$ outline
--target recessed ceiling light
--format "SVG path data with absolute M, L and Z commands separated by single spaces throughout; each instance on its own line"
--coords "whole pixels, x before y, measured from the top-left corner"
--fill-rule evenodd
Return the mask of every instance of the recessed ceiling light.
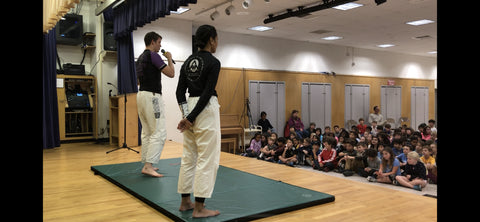
M 407 24 L 416 26 L 423 25 L 433 23 L 434 23 L 434 21 L 426 19 L 421 19 L 423 20 L 418 20 L 405 23 Z
M 351 3 L 348 3 L 340 5 L 333 7 L 331 7 L 339 10 L 347 10 L 363 6 L 363 4 L 354 3 L 350 2 Z
M 382 44 L 380 45 L 376 45 L 377 47 L 384 48 L 396 46 L 392 44 Z
M 327 36 L 329 37 L 325 37 L 321 39 L 328 40 L 336 40 L 343 39 L 343 37 L 337 36 Z
M 434 51 L 427 52 L 430 54 L 437 54 L 437 51 L 436 50 Z
M 257 26 L 248 28 L 250 30 L 264 32 L 262 31 L 267 31 L 273 29 L 273 27 L 261 26 Z
M 175 14 L 182 14 L 190 10 L 190 8 L 186 8 L 180 7 L 176 10 L 178 11 L 170 11 L 170 13 Z

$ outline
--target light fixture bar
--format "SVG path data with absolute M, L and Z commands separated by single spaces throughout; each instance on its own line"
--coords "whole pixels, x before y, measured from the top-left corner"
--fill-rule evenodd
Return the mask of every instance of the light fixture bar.
M 299 7 L 298 10 L 294 10 L 296 11 L 290 9 L 285 13 L 278 15 L 269 14 L 269 18 L 268 18 L 264 20 L 264 24 L 266 24 L 281 20 L 292 17 L 295 17 L 314 12 L 330 8 L 348 3 L 358 0 L 331 0 L 326 3 L 323 1 L 325 3 L 310 7 Z

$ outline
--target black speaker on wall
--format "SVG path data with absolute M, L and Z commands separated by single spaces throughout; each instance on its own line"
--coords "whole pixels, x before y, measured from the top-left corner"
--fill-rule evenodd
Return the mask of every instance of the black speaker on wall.
M 104 39 L 104 50 L 113 51 L 117 51 L 117 45 L 114 37 L 113 26 L 113 22 L 105 22 L 103 28 L 104 26 L 104 31 L 103 35 Z

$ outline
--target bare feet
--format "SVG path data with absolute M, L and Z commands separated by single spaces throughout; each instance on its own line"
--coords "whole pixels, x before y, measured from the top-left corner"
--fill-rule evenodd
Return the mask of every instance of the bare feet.
M 188 203 L 184 203 L 182 202 L 180 207 L 179 210 L 180 211 L 186 211 L 194 209 L 194 205 L 195 207 L 194 203 L 190 202 Z
M 144 167 L 142 169 L 141 173 L 147 175 L 149 175 L 153 177 L 163 177 L 163 175 L 156 172 L 157 169 L 158 171 L 158 168 L 154 168 L 151 163 L 145 163 Z
M 200 218 L 216 216 L 220 214 L 221 213 L 217 210 L 211 210 L 204 208 L 204 204 L 199 202 L 195 202 L 195 206 L 192 215 L 193 218 Z

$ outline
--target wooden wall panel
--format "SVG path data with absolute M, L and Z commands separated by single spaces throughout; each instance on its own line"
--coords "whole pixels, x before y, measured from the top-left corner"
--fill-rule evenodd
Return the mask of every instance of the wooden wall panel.
M 217 91 L 219 95 L 220 110 L 222 114 L 236 114 L 240 117 L 244 109 L 245 101 L 248 97 L 249 88 L 248 80 L 273 81 L 285 81 L 286 97 L 285 118 L 287 121 L 293 109 L 299 110 L 301 115 L 301 82 L 307 82 L 332 83 L 332 125 L 338 125 L 343 128 L 344 122 L 344 88 L 345 84 L 365 84 L 370 85 L 370 113 L 375 105 L 381 105 L 381 85 L 388 85 L 388 80 L 394 80 L 396 86 L 402 86 L 402 106 L 401 115 L 410 118 L 410 90 L 412 86 L 424 86 L 429 87 L 429 118 L 433 119 L 435 116 L 434 80 L 425 80 L 384 77 L 372 77 L 336 74 L 336 76 L 323 74 L 266 70 L 243 69 L 229 68 L 222 68 L 220 74 L 217 86 Z M 248 121 L 243 119 L 244 127 Z

